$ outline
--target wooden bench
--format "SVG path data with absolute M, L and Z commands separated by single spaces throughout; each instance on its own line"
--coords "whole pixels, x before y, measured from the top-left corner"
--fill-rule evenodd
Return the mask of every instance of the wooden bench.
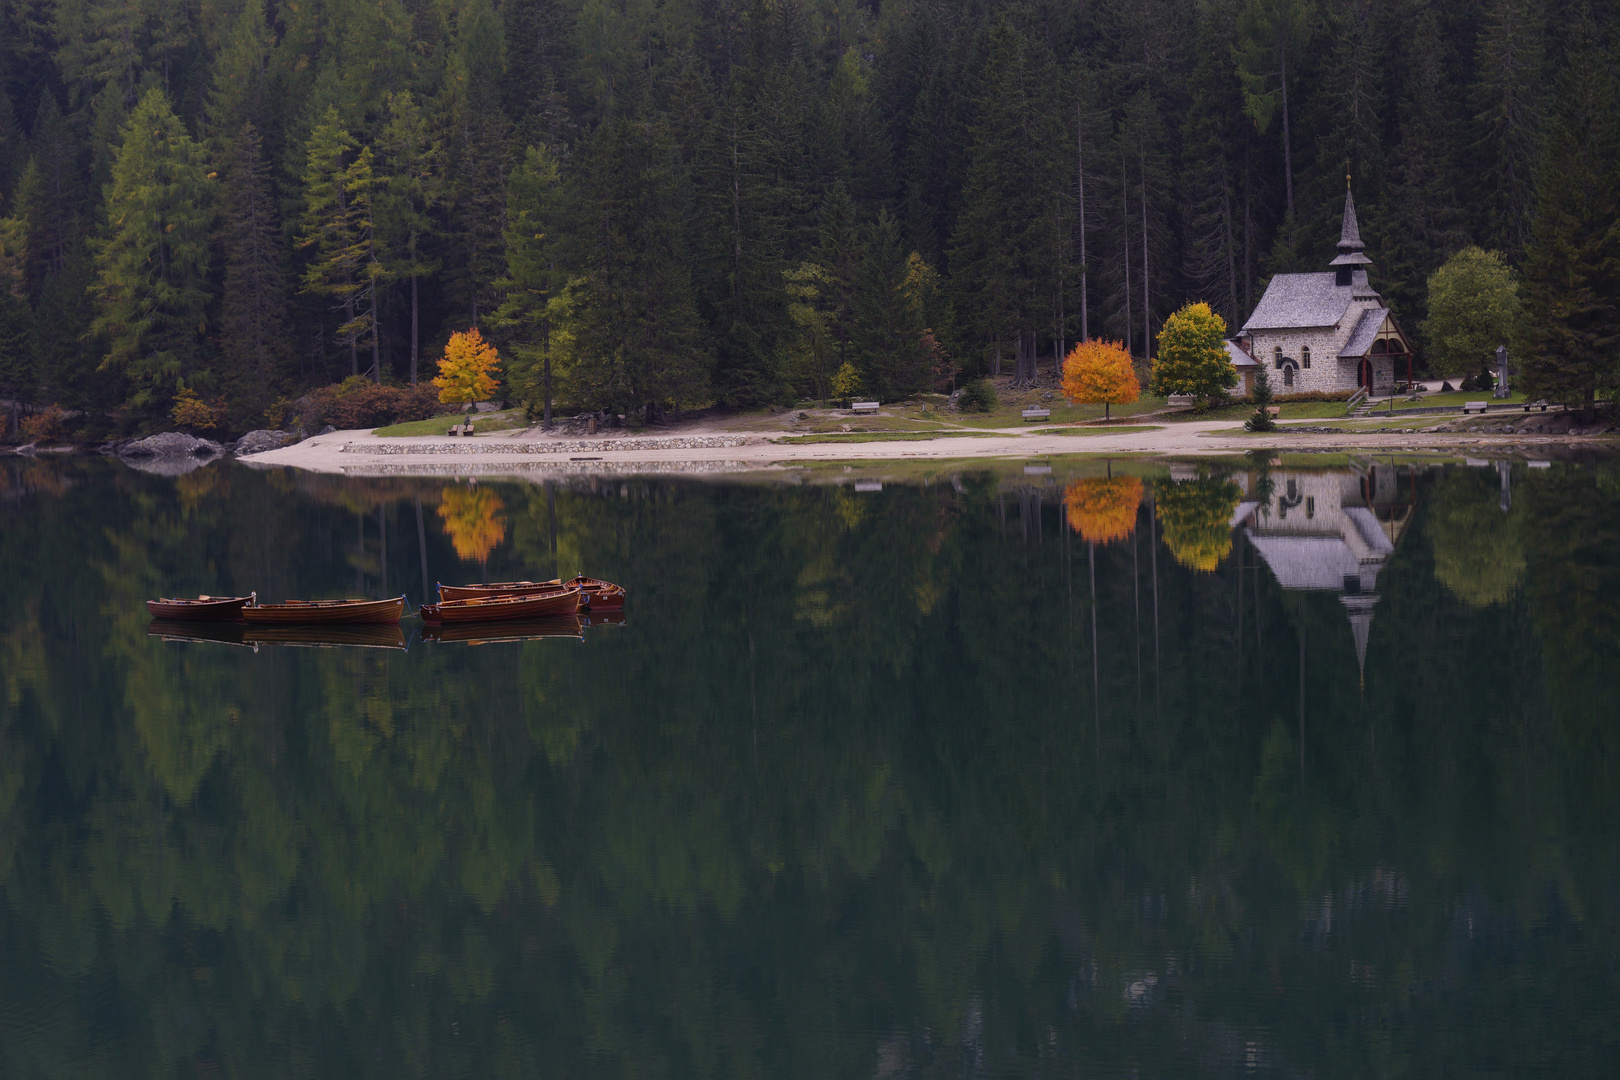
M 880 404 L 876 401 L 867 401 L 863 402 L 852 402 L 851 411 L 858 413 L 875 413 L 879 410 Z
M 452 436 L 472 435 L 472 424 L 470 420 L 464 423 L 454 425 L 447 431 L 447 435 Z
M 1267 415 L 1273 418 L 1278 418 L 1280 415 L 1280 406 L 1266 406 Z
M 1463 403 L 1462 410 L 1463 414 L 1466 415 L 1471 412 L 1476 411 L 1482 414 L 1486 412 L 1488 404 L 1486 401 L 1468 401 Z
M 1167 397 L 1167 407 L 1174 408 L 1188 408 L 1194 405 L 1195 399 L 1192 395 L 1172 394 Z
M 1547 411 L 1548 403 L 1544 400 L 1533 402 L 1526 401 L 1523 407 L 1523 411 L 1528 412 L 1533 408 L 1538 408 L 1543 412 Z
M 1050 417 L 1050 409 L 1042 408 L 1027 408 L 1022 411 L 1022 417 L 1024 421 L 1037 420 L 1048 420 Z

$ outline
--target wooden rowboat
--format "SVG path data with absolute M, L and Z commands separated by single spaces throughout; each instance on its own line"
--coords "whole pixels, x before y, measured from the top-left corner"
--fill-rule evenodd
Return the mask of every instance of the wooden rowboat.
M 328 600 L 312 601 L 294 600 L 279 604 L 261 605 L 256 604 L 242 609 L 242 617 L 250 624 L 308 625 L 313 624 L 374 624 L 397 623 L 405 614 L 405 596 L 373 601 L 363 600 Z
M 155 618 L 175 620 L 194 620 L 225 621 L 241 619 L 244 607 L 256 601 L 256 593 L 243 597 L 217 597 L 202 595 L 195 599 L 167 598 L 145 601 L 148 612 Z
M 496 595 L 422 605 L 418 612 L 428 625 L 483 622 L 519 618 L 525 619 L 576 615 L 580 606 L 580 589 L 576 586 L 553 587 L 542 591 L 538 586 L 534 592 Z
M 440 602 L 455 601 L 516 594 L 570 585 L 579 586 L 581 593 L 580 605 L 587 608 L 623 607 L 626 591 L 619 585 L 599 579 L 579 575 L 565 582 L 559 579 L 537 582 L 503 582 L 458 586 L 439 583 L 438 588 Z

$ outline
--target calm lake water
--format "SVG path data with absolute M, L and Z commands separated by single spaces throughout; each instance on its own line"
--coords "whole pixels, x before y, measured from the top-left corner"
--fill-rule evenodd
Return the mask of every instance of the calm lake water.
M 36 463 L 0 461 L 0 556 L 9 616 L 0 627 L 0 1073 L 8 1077 L 523 1077 L 1612 1076 L 1620 1026 L 1620 472 L 1607 464 L 1211 470 L 1097 463 L 883 487 L 611 479 L 562 483 L 326 478 L 219 463 L 178 477 L 146 475 L 110 462 Z M 487 643 L 425 641 L 406 623 L 407 648 L 249 646 L 151 636 L 142 600 L 162 594 L 423 595 L 424 583 L 573 574 L 578 569 L 628 586 L 627 620 L 570 636 Z

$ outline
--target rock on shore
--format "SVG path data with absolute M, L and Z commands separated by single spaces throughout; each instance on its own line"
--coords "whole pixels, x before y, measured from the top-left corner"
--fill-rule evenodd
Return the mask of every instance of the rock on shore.
M 219 443 L 178 432 L 165 432 L 142 439 L 132 441 L 120 448 L 119 455 L 126 458 L 173 457 L 210 457 L 222 454 L 225 450 Z
M 248 432 L 235 444 L 234 453 L 237 457 L 241 457 L 276 449 L 299 442 L 298 434 L 279 430 L 267 430 L 261 429 Z

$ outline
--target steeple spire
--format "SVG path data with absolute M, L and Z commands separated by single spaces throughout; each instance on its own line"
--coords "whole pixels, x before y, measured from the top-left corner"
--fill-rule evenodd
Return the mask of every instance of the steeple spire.
M 1347 185 L 1340 239 L 1337 245 L 1339 255 L 1329 264 L 1333 266 L 1362 266 L 1369 265 L 1373 262 L 1363 251 L 1364 246 L 1359 231 L 1359 226 L 1350 186 L 1350 176 L 1347 170 L 1346 180 Z

